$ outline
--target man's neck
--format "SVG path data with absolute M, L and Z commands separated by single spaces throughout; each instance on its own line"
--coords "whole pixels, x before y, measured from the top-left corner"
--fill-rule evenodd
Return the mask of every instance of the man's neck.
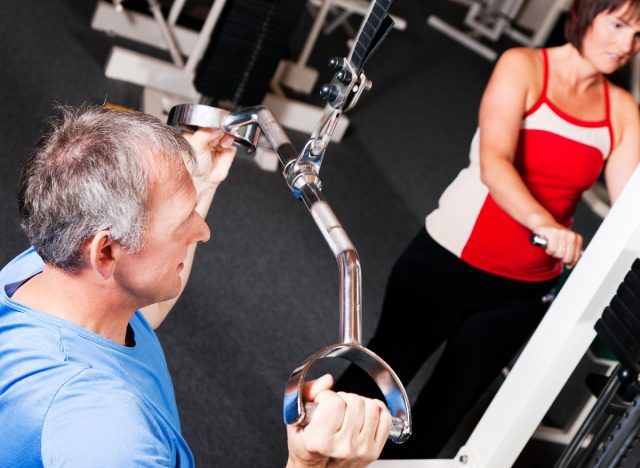
M 132 304 L 125 303 L 120 294 L 115 293 L 109 284 L 102 284 L 94 278 L 89 278 L 90 273 L 85 272 L 69 273 L 45 265 L 43 272 L 31 278 L 18 288 L 13 295 L 12 299 L 50 315 L 76 323 L 84 328 L 122 345 L 126 344 L 126 334 L 127 326 L 137 307 Z

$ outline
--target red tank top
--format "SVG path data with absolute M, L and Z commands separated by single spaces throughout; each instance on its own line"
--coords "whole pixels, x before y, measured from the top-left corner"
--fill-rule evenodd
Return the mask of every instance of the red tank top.
M 613 144 L 613 136 L 610 121 L 609 90 L 606 78 L 604 84 L 606 118 L 600 121 L 585 121 L 569 115 L 558 108 L 547 97 L 549 70 L 547 54 L 543 48 L 544 68 L 543 89 L 537 103 L 524 115 L 515 156 L 514 165 L 531 193 L 554 217 L 561 224 L 570 226 L 576 206 L 581 196 L 597 179 Z M 494 201 L 487 187 L 480 181 L 479 150 L 479 131 L 477 130 L 471 145 L 469 166 L 462 170 L 441 196 L 438 208 L 426 217 L 427 231 L 437 242 L 469 264 L 494 274 L 524 281 L 545 281 L 556 277 L 563 271 L 561 262 L 547 255 L 543 249 L 532 246 L 529 241 L 532 232 L 512 218 Z

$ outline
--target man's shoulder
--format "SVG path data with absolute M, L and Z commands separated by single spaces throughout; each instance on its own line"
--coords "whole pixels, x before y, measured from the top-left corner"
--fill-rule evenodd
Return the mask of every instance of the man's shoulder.
M 131 431 L 153 425 L 145 400 L 133 383 L 118 377 L 112 373 L 99 369 L 88 367 L 78 372 L 65 382 L 57 391 L 46 414 L 43 429 L 43 436 L 48 425 L 57 431 L 64 428 L 71 431 L 75 427 L 83 427 L 87 430 L 92 427 L 99 431 L 123 430 L 123 424 L 127 427 L 126 431 Z
M 141 461 L 148 458 L 154 460 L 153 466 L 170 466 L 172 462 L 171 442 L 133 384 L 118 378 L 102 370 L 87 368 L 80 372 L 64 384 L 55 395 L 44 420 L 42 428 L 42 457 L 45 465 L 57 466 L 63 462 L 68 463 L 73 466 L 81 466 L 89 460 L 100 460 L 100 464 L 114 466 L 124 466 L 132 460 Z
M 38 463 L 42 425 L 46 414 L 56 394 L 63 385 L 84 369 L 83 365 L 66 361 L 58 355 L 46 356 L 44 352 L 30 355 L 17 350 L 11 353 L 0 353 L 0 441 L 0 466 L 25 466 Z
M 99 414 L 108 412 L 113 413 L 110 417 L 118 417 L 118 413 L 131 414 L 144 410 L 144 400 L 132 382 L 126 381 L 112 373 L 91 367 L 86 367 L 81 369 L 73 375 L 59 387 L 52 401 L 46 418 L 59 417 L 58 412 L 62 413 L 64 418 L 81 418 L 91 413 Z
M 3 286 L 14 282 L 23 280 L 41 271 L 44 265 L 45 264 L 32 246 L 15 257 L 0 270 L 0 284 Z

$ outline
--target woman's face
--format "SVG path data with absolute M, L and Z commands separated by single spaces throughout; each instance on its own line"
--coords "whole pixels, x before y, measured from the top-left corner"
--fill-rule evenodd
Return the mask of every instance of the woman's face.
M 585 34 L 582 46 L 582 55 L 593 64 L 598 71 L 605 74 L 612 73 L 630 61 L 640 49 L 640 18 L 629 15 L 628 10 L 629 5 L 626 3 L 614 10 L 602 12 L 595 17 L 590 27 Z

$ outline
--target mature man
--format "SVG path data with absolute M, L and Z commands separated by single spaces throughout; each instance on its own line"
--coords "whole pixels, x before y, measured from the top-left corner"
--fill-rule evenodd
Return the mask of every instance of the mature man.
M 204 219 L 219 184 L 225 179 L 234 156 L 232 138 L 219 131 L 199 131 L 184 138 L 154 118 L 140 113 L 86 107 L 62 109 L 62 116 L 54 121 L 23 168 L 19 188 L 20 221 L 33 247 L 15 258 L 0 273 L 0 466 L 55 466 L 90 467 L 193 466 L 193 456 L 181 433 L 173 389 L 162 350 L 153 329 L 161 323 L 186 284 L 197 242 L 207 242 L 210 233 Z M 307 387 L 307 398 L 319 404 L 310 425 L 288 429 L 289 467 L 363 465 L 377 457 L 387 437 L 391 417 L 381 403 L 348 394 L 330 392 L 331 378 L 322 378 Z

